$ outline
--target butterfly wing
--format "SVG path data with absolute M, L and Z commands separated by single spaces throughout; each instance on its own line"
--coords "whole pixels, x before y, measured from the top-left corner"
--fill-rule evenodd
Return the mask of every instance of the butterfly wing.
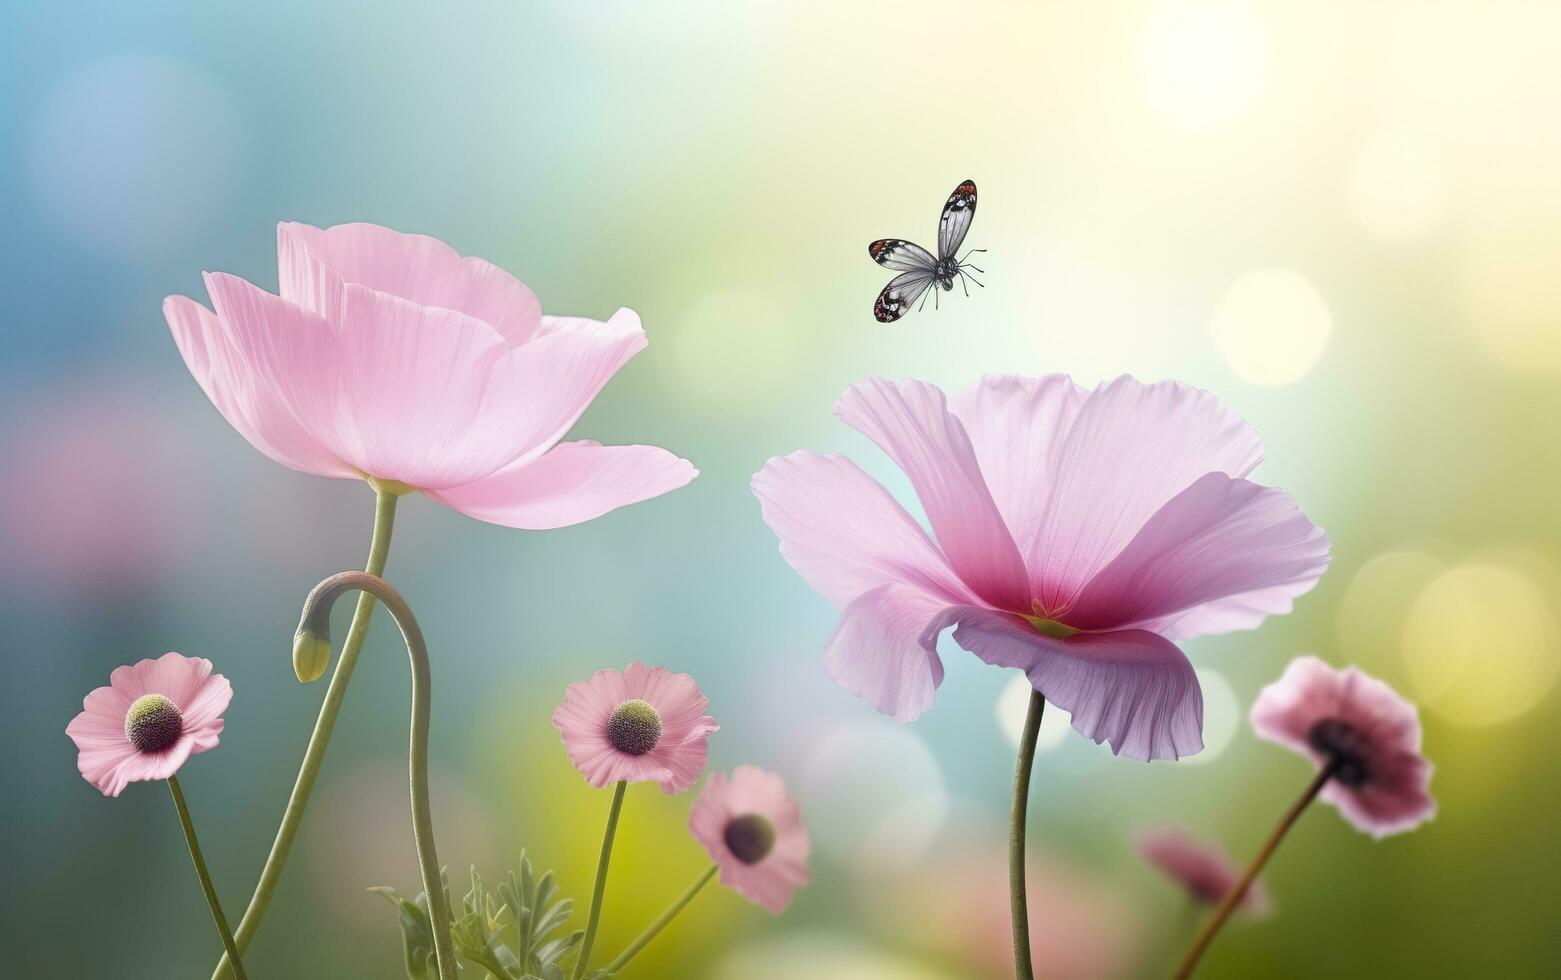
M 879 322 L 888 323 L 899 319 L 919 299 L 934 280 L 931 270 L 911 270 L 894 277 L 880 292 L 874 302 L 874 316 Z
M 977 200 L 976 186 L 973 181 L 967 180 L 957 186 L 944 205 L 940 218 L 938 239 L 939 259 L 946 259 L 955 257 L 973 221 Z
M 898 271 L 931 271 L 936 263 L 936 258 L 925 249 L 908 241 L 899 239 L 882 239 L 873 242 L 868 246 L 870 256 L 883 267 Z

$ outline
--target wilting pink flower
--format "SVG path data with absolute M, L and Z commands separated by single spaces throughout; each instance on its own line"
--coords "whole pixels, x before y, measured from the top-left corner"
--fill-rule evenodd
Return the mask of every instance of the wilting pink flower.
M 615 372 L 647 343 L 636 314 L 624 308 L 607 321 L 543 315 L 537 298 L 522 282 L 483 260 L 463 257 L 436 239 L 361 223 L 323 229 L 285 222 L 278 226 L 279 297 L 230 274 L 206 273 L 205 279 L 216 313 L 181 295 L 167 298 L 163 310 L 185 362 L 218 411 L 256 448 L 287 467 L 323 476 L 373 479 L 400 489 L 417 490 L 478 520 L 521 528 L 550 528 L 573 524 L 683 486 L 698 473 L 689 463 L 659 448 L 560 441 Z
M 1178 828 L 1164 827 L 1141 832 L 1135 840 L 1137 849 L 1145 861 L 1163 873 L 1202 904 L 1217 905 L 1240 881 L 1242 870 L 1233 863 L 1224 849 L 1215 844 L 1194 839 Z M 1238 905 L 1239 910 L 1255 915 L 1267 914 L 1271 907 L 1271 902 L 1261 879 L 1255 879 Z
M 78 768 L 84 778 L 109 797 L 118 796 L 129 782 L 165 779 L 175 774 L 189 757 L 216 747 L 224 725 L 222 716 L 233 695 L 228 681 L 221 674 L 213 674 L 211 661 L 172 653 L 113 670 L 109 686 L 97 688 L 86 696 L 83 709 L 65 729 L 78 748 Z
M 564 702 L 554 711 L 553 723 L 563 738 L 570 760 L 595 788 L 619 781 L 656 781 L 668 795 L 684 791 L 692 785 L 707 764 L 708 736 L 720 728 L 712 717 L 704 714 L 708 701 L 689 674 L 674 674 L 662 667 L 648 668 L 636 661 L 623 672 L 604 668 L 586 681 L 569 684 Z
M 1314 656 L 1294 659 L 1279 680 L 1262 689 L 1251 710 L 1250 719 L 1256 735 L 1309 757 L 1317 769 L 1337 759 L 1337 769 L 1318 795 L 1336 806 L 1352 825 L 1378 839 L 1414 828 L 1435 816 L 1436 804 L 1428 789 L 1433 767 L 1421 753 L 1422 734 L 1416 707 L 1383 682 L 1352 666 L 1338 671 Z
M 810 840 L 797 802 L 788 793 L 781 776 L 749 764 L 736 767 L 730 778 L 719 772 L 712 775 L 691 809 L 689 829 L 719 867 L 721 882 L 777 916 L 787 907 L 795 890 L 809 881 Z
M 992 665 L 1021 668 L 1047 699 L 1068 710 L 1077 731 L 1135 759 L 1174 758 L 1201 750 L 1202 698 L 1192 667 L 1172 641 L 1256 626 L 1268 614 L 1285 612 L 1329 564 L 1329 538 L 1303 515 L 1289 494 L 1244 479 L 1263 457 L 1257 434 L 1207 392 L 1171 381 L 1145 385 L 1126 375 L 1088 392 L 1061 374 L 1035 379 L 991 374 L 947 403 L 941 390 L 925 382 L 871 379 L 848 390 L 835 406 L 837 416 L 875 441 L 910 478 L 935 539 L 880 485 L 844 456 L 800 452 L 770 460 L 752 484 L 787 561 L 843 613 L 822 660 L 834 679 L 903 722 L 928 709 L 944 671 L 935 650 L 939 633 L 953 625 L 955 642 Z

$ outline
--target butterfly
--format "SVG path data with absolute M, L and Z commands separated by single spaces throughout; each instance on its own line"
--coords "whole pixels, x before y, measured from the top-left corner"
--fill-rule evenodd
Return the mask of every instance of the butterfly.
M 963 257 L 955 258 L 974 218 L 977 199 L 976 184 L 967 179 L 957 186 L 943 207 L 939 223 L 938 256 L 915 244 L 903 239 L 880 239 L 868 245 L 869 255 L 882 266 L 903 272 L 889 281 L 875 299 L 873 311 L 877 321 L 887 323 L 899 319 L 919 298 L 923 307 L 926 293 L 930 287 L 935 298 L 938 290 L 951 291 L 955 277 L 959 278 L 968 297 L 967 279 L 984 287 L 967 269 L 985 273 L 982 269 L 966 262 L 970 254 L 987 250 L 974 248 Z

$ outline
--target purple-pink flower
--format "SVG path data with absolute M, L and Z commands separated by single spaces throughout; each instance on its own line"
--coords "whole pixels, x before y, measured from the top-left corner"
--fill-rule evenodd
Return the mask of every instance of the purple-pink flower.
M 810 839 L 797 801 L 790 796 L 780 775 L 751 765 L 740 765 L 729 776 L 719 772 L 712 775 L 693 806 L 689 818 L 690 830 L 719 868 L 721 882 L 777 916 L 788 906 L 795 890 L 809 881 Z
M 689 674 L 675 674 L 662 667 L 651 668 L 634 661 L 622 672 L 605 668 L 587 680 L 568 685 L 565 701 L 554 711 L 553 723 L 560 733 L 572 763 L 591 785 L 599 788 L 618 781 L 656 781 L 668 795 L 688 789 L 704 769 L 708 754 L 708 737 L 720 728 L 713 718 L 704 713 L 709 703 Z
M 1137 835 L 1135 842 L 1138 852 L 1146 862 L 1164 874 L 1200 903 L 1216 906 L 1240 881 L 1243 871 L 1234 864 L 1224 849 L 1213 843 L 1194 839 L 1179 828 L 1163 827 L 1144 831 Z M 1271 901 L 1261 880 L 1254 880 L 1238 904 L 1238 909 L 1253 915 L 1266 915 L 1271 908 Z
M 78 770 L 106 796 L 117 797 L 129 782 L 166 779 L 175 774 L 190 756 L 215 748 L 224 726 L 222 716 L 232 697 L 231 685 L 221 674 L 213 674 L 211 661 L 170 652 L 155 660 L 144 659 L 133 665 L 117 667 L 110 675 L 110 685 L 92 690 L 83 701 L 84 709 L 65 729 L 78 748 Z
M 1422 734 L 1416 707 L 1383 682 L 1353 667 L 1335 669 L 1316 657 L 1293 659 L 1279 680 L 1262 689 L 1251 710 L 1250 719 L 1256 735 L 1308 757 L 1319 771 L 1331 762 L 1337 767 L 1318 795 L 1335 806 L 1353 826 L 1378 838 L 1410 830 L 1435 816 L 1436 804 L 1428 789 L 1433 767 L 1421 752 Z
M 624 308 L 607 321 L 543 315 L 538 298 L 519 280 L 479 258 L 464 258 L 436 239 L 361 223 L 323 229 L 285 222 L 277 227 L 281 295 L 271 294 L 234 275 L 208 272 L 204 279 L 216 313 L 184 296 L 168 297 L 164 313 L 187 366 L 220 413 L 257 449 L 292 469 L 328 477 L 369 478 L 399 491 L 417 490 L 470 517 L 516 528 L 550 528 L 573 524 L 683 486 L 698 473 L 689 462 L 651 445 L 605 446 L 589 441 L 560 442 L 614 373 L 647 344 L 636 314 Z
M 770 460 L 752 483 L 787 562 L 843 612 L 822 660 L 837 681 L 903 722 L 928 709 L 944 672 L 935 648 L 940 631 L 952 625 L 954 642 L 992 665 L 1021 668 L 1047 699 L 1068 710 L 1077 731 L 1139 760 L 1174 758 L 1201 750 L 1202 701 L 1194 671 L 1173 640 L 1254 627 L 1310 589 L 1329 563 L 1329 541 L 1286 493 L 1245 479 L 1263 456 L 1254 431 L 1206 391 L 1175 382 L 1141 383 L 1126 375 L 1087 391 L 1063 375 L 1029 378 L 990 374 L 949 403 L 941 390 L 922 381 L 870 379 L 849 389 L 834 407 L 838 417 L 876 442 L 911 480 L 932 536 L 877 482 L 844 456 L 800 452 Z

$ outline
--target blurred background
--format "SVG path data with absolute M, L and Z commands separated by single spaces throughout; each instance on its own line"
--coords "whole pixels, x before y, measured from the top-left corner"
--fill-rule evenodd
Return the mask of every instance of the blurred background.
M 708 979 L 1005 977 L 1001 846 L 1023 683 L 952 648 L 935 709 L 901 727 L 831 683 L 816 661 L 836 617 L 782 561 L 746 484 L 767 457 L 801 448 L 848 453 L 908 501 L 910 489 L 876 449 L 830 414 L 844 387 L 873 373 L 963 387 L 984 372 L 1178 378 L 1211 389 L 1259 429 L 1270 456 L 1254 477 L 1289 489 L 1335 540 L 1334 567 L 1294 613 L 1247 633 L 1189 643 L 1207 698 L 1206 751 L 1179 764 L 1118 760 L 1047 713 L 1032 800 L 1037 953 L 1045 976 L 1161 975 L 1190 934 L 1184 899 L 1131 852 L 1135 829 L 1177 822 L 1247 858 L 1309 775 L 1303 761 L 1252 737 L 1244 716 L 1256 692 L 1301 651 L 1378 674 L 1421 704 L 1440 815 L 1420 831 L 1374 844 L 1324 806 L 1308 813 L 1270 867 L 1277 916 L 1231 927 L 1206 962 L 1205 977 L 1549 976 L 1561 885 L 1555 853 L 1561 534 L 1561 6 L 1540 2 L 770 3 L 598 0 L 587 3 L 13 4 L 0 31 L 5 356 L 0 357 L 0 609 L 10 674 L 0 689 L 6 768 L 0 921 L 16 976 L 205 977 L 218 948 L 165 792 L 144 783 L 109 801 L 78 777 L 65 725 L 114 666 L 173 649 L 211 658 L 236 688 L 221 748 L 188 764 L 182 779 L 231 918 L 246 905 L 325 688 L 295 682 L 288 651 L 302 596 L 323 575 L 364 561 L 373 503 L 364 485 L 297 474 L 266 460 L 223 422 L 183 368 L 159 311 L 165 294 L 203 295 L 201 270 L 226 270 L 275 289 L 274 223 L 369 221 L 436 236 L 517 273 L 554 313 L 640 312 L 650 341 L 580 422 L 578 436 L 671 447 L 703 470 L 689 488 L 564 531 L 524 534 L 473 522 L 416 496 L 402 503 L 387 575 L 412 601 L 434 648 L 434 806 L 441 858 L 495 878 L 525 848 L 585 899 L 609 797 L 573 773 L 548 718 L 566 683 L 636 658 L 694 673 L 722 723 L 710 759 L 779 769 L 803 801 L 815 841 L 814 882 L 781 920 L 713 888 L 634 966 L 633 975 Z M 255 977 L 397 977 L 401 967 L 395 916 L 366 886 L 418 890 L 404 786 L 408 677 L 398 636 L 378 616 L 278 900 L 247 958 Z M 869 311 L 887 276 L 864 252 L 878 236 L 933 242 L 938 208 L 961 178 L 979 182 L 981 206 L 967 244 L 985 249 L 986 289 L 883 327 Z M 684 824 L 690 800 L 638 785 L 629 793 L 599 950 L 619 948 L 705 865 Z

